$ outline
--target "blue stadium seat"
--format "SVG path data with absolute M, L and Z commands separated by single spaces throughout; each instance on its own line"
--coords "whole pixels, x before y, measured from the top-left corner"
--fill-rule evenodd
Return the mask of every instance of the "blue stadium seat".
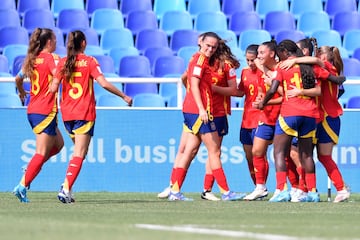
M 132 11 L 152 11 L 153 9 L 152 4 L 152 0 L 121 0 L 119 8 L 125 18 L 127 18 L 128 14 Z
M 344 58 L 343 61 L 344 66 L 344 70 L 343 72 L 344 76 L 351 78 L 352 77 L 360 77 L 360 62 L 358 59 L 354 58 Z M 360 91 L 359 94 L 360 96 Z
M 302 39 L 306 38 L 305 34 L 301 31 L 295 30 L 282 30 L 284 31 L 280 31 L 275 35 L 275 39 L 278 43 L 282 41 L 283 40 L 287 39 L 291 40 L 295 42 L 297 42 Z
M 227 19 L 225 14 L 219 11 L 218 12 L 210 11 L 205 11 L 198 13 L 194 21 L 194 29 L 199 32 L 218 31 L 223 31 L 228 29 L 227 23 Z
M 154 0 L 153 9 L 156 15 L 158 20 L 161 20 L 165 12 L 170 11 L 177 11 L 186 12 L 186 4 L 185 0 Z
M 9 73 L 10 72 L 9 68 L 9 64 L 8 60 L 6 56 L 1 54 L 0 57 L 0 72 L 5 72 Z
M 354 12 L 339 12 L 334 15 L 332 22 L 332 29 L 338 31 L 342 37 L 348 30 L 360 29 L 360 13 L 356 11 L 352 11 Z
M 357 30 L 350 30 L 344 33 L 343 42 L 342 46 L 346 49 L 350 57 L 351 56 L 352 56 L 355 50 L 355 49 L 360 48 L 360 29 L 355 29 Z
M 329 16 L 326 12 L 322 11 L 317 11 L 319 12 L 303 12 L 299 17 L 297 24 L 297 29 L 300 31 L 304 32 L 304 33 L 307 37 L 311 36 L 313 32 L 322 30 L 326 30 L 326 31 L 330 30 L 330 20 Z
M 269 41 L 271 40 L 271 36 L 269 32 L 261 29 L 262 30 L 247 30 L 243 31 L 239 38 L 239 47 L 244 53 L 246 49 L 250 44 L 260 44 L 264 42 Z
M 85 34 L 87 46 L 91 45 L 95 46 L 99 46 L 99 36 L 95 29 L 91 28 L 86 28 L 84 29 L 75 29 L 81 31 Z M 67 42 L 68 36 L 68 34 L 67 33 L 65 42 Z M 73 30 L 75 30 L 74 28 Z
M 22 25 L 25 29 L 26 28 L 30 35 L 36 28 L 49 28 L 51 29 L 55 27 L 55 21 L 53 15 L 53 14 L 49 9 L 45 9 L 35 8 L 34 9 L 30 9 L 25 12 L 23 16 Z
M 133 97 L 138 94 L 147 93 L 158 94 L 158 88 L 157 83 L 130 83 L 126 82 L 128 83 L 124 83 L 124 93 L 129 96 L 132 97 Z
M 6 45 L 15 44 L 21 44 L 28 45 L 29 41 L 29 36 L 27 30 L 23 27 L 4 27 L 0 29 L 0 51 L 3 51 L 3 49 Z
M 122 13 L 117 9 L 103 8 L 99 8 L 101 9 L 96 9 L 92 14 L 90 25 L 90 27 L 96 30 L 99 35 L 101 35 L 106 29 L 123 28 L 124 28 L 124 22 Z
M 359 110 L 360 106 L 360 94 L 359 92 L 359 96 L 354 96 L 349 98 L 346 105 L 346 108 L 358 108 Z
M 199 51 L 199 47 L 197 46 L 184 46 L 177 50 L 177 56 L 181 57 L 184 61 L 185 65 L 185 68 L 187 68 L 190 60 L 193 55 L 198 51 Z
M 0 29 L 3 27 L 20 27 L 21 25 L 21 24 L 18 12 L 14 9 L 0 9 Z
M 256 3 L 255 10 L 259 15 L 260 19 L 264 19 L 267 13 L 274 11 L 282 11 L 286 12 L 289 11 L 288 2 L 288 0 L 270 0 L 272 1 L 266 0 L 257 0 Z
M 55 51 L 53 52 L 56 54 L 60 56 L 61 57 L 65 57 L 67 55 L 67 51 L 65 46 L 57 46 Z
M 125 56 L 121 58 L 119 68 L 119 76 L 122 77 L 152 77 L 151 72 L 150 62 L 147 57 L 140 55 L 135 55 L 133 56 Z
M 115 73 L 118 73 L 121 59 L 125 56 L 137 56 L 139 55 L 139 51 L 135 47 L 131 46 L 129 47 L 124 47 L 120 48 L 116 47 L 110 49 L 108 55 L 113 59 L 114 63 Z
M 84 0 L 51 0 L 51 11 L 53 12 L 55 20 L 56 19 L 57 19 L 61 11 L 65 9 L 72 9 L 85 10 L 85 7 Z
M 87 45 L 85 50 L 85 54 L 93 56 L 96 55 L 104 55 L 105 53 L 103 49 L 99 46 L 93 45 Z
M 295 19 L 293 15 L 289 12 L 281 11 L 271 11 L 273 12 L 268 12 L 265 16 L 263 24 L 263 29 L 268 31 L 273 37 L 279 32 L 285 30 L 295 30 L 296 28 Z
M 17 10 L 21 17 L 23 17 L 25 12 L 26 11 L 30 9 L 39 9 L 50 10 L 50 1 L 48 0 L 30 0 L 32 1 L 26 0 L 18 0 L 17 3 Z
M 323 5 L 322 0 L 291 0 L 290 3 L 290 10 L 289 10 L 294 16 L 296 20 L 298 20 L 301 14 L 305 12 L 316 12 L 323 11 Z
M 113 96 L 121 100 L 123 100 L 122 99 L 111 93 L 105 89 L 96 81 L 94 81 L 94 86 L 93 84 L 95 97 L 96 101 L 97 106 L 98 105 L 98 101 L 100 97 L 101 96 L 105 95 L 109 96 Z M 116 86 L 119 90 L 123 91 L 123 88 L 122 83 L 118 82 L 112 82 L 112 84 Z M 101 103 L 102 101 L 104 102 L 108 100 L 104 98 L 100 103 L 102 105 L 106 103 Z M 126 105 L 128 104 L 123 104 Z M 119 102 L 118 100 L 117 102 Z
M 317 40 L 318 46 L 333 46 L 340 47 L 342 46 L 342 42 L 340 34 L 337 31 L 333 30 L 319 30 L 321 31 L 317 31 L 313 32 L 312 37 L 316 38 Z
M 145 56 L 149 59 L 151 68 L 153 73 L 153 70 L 154 64 L 157 58 L 163 56 L 173 56 L 174 54 L 170 47 L 153 47 L 151 48 L 147 48 L 144 52 L 144 56 Z
M 168 40 L 167 35 L 163 30 L 159 29 L 145 29 L 141 31 L 136 35 L 135 43 L 135 47 L 139 50 L 141 54 L 147 49 L 145 48 L 154 47 L 164 47 L 168 46 Z
M 53 27 L 50 29 L 52 29 L 56 37 L 57 43 L 56 41 L 56 46 L 59 47 L 64 47 L 65 45 L 65 38 L 63 33 L 62 30 L 57 27 Z
M 0 108 L 11 108 L 22 107 L 22 105 L 21 101 L 16 93 L 4 93 L 0 94 Z
M 163 97 L 163 98 L 167 104 L 168 107 L 171 99 L 173 96 L 177 97 L 177 83 L 167 83 L 161 82 L 163 83 L 159 83 L 159 95 Z
M 105 94 L 98 96 L 96 103 L 96 106 L 103 107 L 128 107 L 128 104 L 121 98 L 115 95 L 111 94 Z
M 12 76 L 16 76 L 19 71 L 21 70 L 22 66 L 23 63 L 26 56 L 27 55 L 19 55 L 15 57 L 13 61 L 12 70 Z
M 86 0 L 85 3 L 85 9 L 89 15 L 89 17 L 92 17 L 93 12 L 98 9 L 105 8 L 110 9 L 114 9 L 118 10 L 118 0 L 100 0 L 102 1 L 96 0 Z
M 227 45 L 232 49 L 233 48 L 237 48 L 238 46 L 238 42 L 236 34 L 231 30 L 222 30 L 220 31 L 215 31 L 215 32 L 221 39 L 225 40 Z
M 197 31 L 188 29 L 190 30 L 177 30 L 171 35 L 170 40 L 170 48 L 175 52 L 177 52 L 181 47 L 188 46 L 198 46 L 198 38 L 199 34 Z
M 110 50 L 111 49 L 116 47 L 119 48 L 134 47 L 134 42 L 132 33 L 129 29 L 125 28 L 121 29 L 109 29 L 105 30 L 101 36 L 100 41 L 100 47 L 104 50 L 105 54 L 108 54 Z
M 168 11 L 166 12 L 165 12 L 160 20 L 159 28 L 163 30 L 167 33 L 168 37 L 172 35 L 174 31 L 182 29 L 193 29 L 193 22 L 191 16 L 188 12 L 184 11 Z
M 345 91 L 343 95 L 338 99 L 340 104 L 345 107 L 347 107 L 348 101 L 351 97 L 358 96 L 360 96 L 359 94 L 360 92 L 360 85 L 356 84 L 354 85 L 344 85 L 344 87 Z M 346 80 L 349 81 L 351 81 L 351 79 Z
M 165 107 L 165 102 L 163 98 L 159 94 L 149 93 L 142 93 L 140 94 L 136 94 L 133 99 L 133 107 Z
M 0 5 L 0 9 L 16 9 L 16 1 L 12 0 L 2 0 Z
M 16 87 L 15 82 L 0 82 L 0 94 L 16 94 Z
M 167 107 L 178 107 L 177 99 L 178 100 L 176 95 L 173 96 L 171 96 L 167 102 Z M 179 107 L 181 108 L 182 106 L 181 104 Z
M 103 73 L 106 77 L 109 76 L 109 77 L 111 76 L 118 77 L 118 76 L 115 72 L 114 62 L 112 58 L 110 56 L 106 55 L 93 55 L 96 59 L 98 62 L 100 66 L 100 68 Z
M 327 12 L 331 20 L 332 18 L 333 20 L 334 15 L 339 12 L 347 11 L 351 12 L 352 11 L 357 11 L 357 5 L 356 0 L 340 0 L 342 1 L 336 0 L 326 0 L 324 7 L 324 11 Z
M 220 0 L 188 0 L 188 7 L 187 9 L 194 20 L 198 14 L 202 12 L 208 11 L 213 12 L 217 12 L 221 11 L 221 7 Z
M 259 16 L 256 12 L 246 12 L 240 11 L 242 12 L 234 12 L 231 16 L 230 14 L 229 23 L 229 29 L 233 31 L 239 37 L 241 33 L 246 30 L 255 29 L 261 29 L 262 27 L 261 20 Z
M 137 10 L 135 11 L 131 11 L 127 16 L 125 24 L 126 28 L 130 29 L 133 35 L 136 35 L 141 31 L 145 29 L 157 29 L 158 27 L 158 23 L 157 18 L 154 12 L 153 11 L 145 10 Z
M 357 48 L 353 51 L 352 58 L 355 58 L 359 60 L 360 62 L 360 48 Z
M 74 29 L 78 29 L 89 28 L 89 20 L 88 15 L 86 11 L 81 9 L 63 9 L 65 10 L 61 10 L 59 14 L 56 22 L 56 26 L 60 29 L 61 29 L 64 35 L 65 35 Z
M 26 55 L 27 53 L 28 45 L 22 44 L 9 44 L 11 45 L 7 45 L 3 48 L 3 52 L 2 54 L 7 57 L 8 62 L 9 66 L 9 72 L 12 73 L 13 73 L 12 69 L 13 67 L 13 63 L 15 58 L 20 55 Z M 16 71 L 15 75 L 17 73 Z
M 233 15 L 236 11 L 250 12 L 252 12 L 255 10 L 254 5 L 254 0 L 222 0 L 222 4 L 221 6 L 222 12 L 227 16 L 228 20 L 232 14 Z
M 173 56 L 163 56 L 159 57 L 155 60 L 154 67 L 153 76 L 156 77 L 163 77 L 164 75 L 171 74 L 177 74 L 181 75 L 185 70 L 185 64 L 184 59 L 179 56 L 175 56 L 171 55 Z

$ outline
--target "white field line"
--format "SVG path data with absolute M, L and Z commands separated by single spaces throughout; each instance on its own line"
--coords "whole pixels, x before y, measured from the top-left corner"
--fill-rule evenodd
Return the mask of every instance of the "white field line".
M 136 224 L 135 226 L 139 228 L 147 229 L 152 230 L 166 231 L 181 232 L 194 233 L 196 234 L 213 235 L 230 237 L 239 238 L 248 238 L 266 240 L 305 240 L 305 238 L 292 237 L 290 236 L 270 234 L 253 233 L 249 232 L 239 231 L 224 230 L 218 229 L 203 228 L 199 228 L 191 226 L 167 226 L 163 225 L 141 224 Z

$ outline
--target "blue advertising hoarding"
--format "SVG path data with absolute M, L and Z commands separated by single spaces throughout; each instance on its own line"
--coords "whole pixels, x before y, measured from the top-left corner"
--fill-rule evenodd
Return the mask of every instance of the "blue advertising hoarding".
M 91 143 L 89 151 L 81 172 L 74 186 L 74 191 L 146 192 L 158 192 L 168 185 L 169 177 L 179 142 L 182 126 L 182 114 L 180 110 L 174 109 L 145 110 L 139 109 L 98 109 L 94 136 Z M 21 178 L 22 170 L 31 158 L 35 150 L 35 137 L 28 123 L 25 108 L 13 109 L 0 109 L 0 191 L 11 191 Z M 342 122 L 340 141 L 334 150 L 333 157 L 338 164 L 345 180 L 353 192 L 360 192 L 360 131 L 358 127 L 360 112 L 346 110 L 341 118 Z M 239 140 L 239 134 L 242 110 L 236 109 L 229 118 L 230 132 L 224 139 L 222 149 L 222 161 L 229 185 L 232 190 L 240 192 L 251 192 L 254 187 L 249 174 L 244 152 Z M 64 178 L 66 169 L 73 150 L 73 145 L 66 133 L 59 114 L 59 126 L 65 140 L 65 146 L 59 154 L 53 157 L 44 165 L 42 170 L 31 186 L 32 191 L 54 191 L 58 190 Z M 202 192 L 207 154 L 206 149 L 202 146 L 191 165 L 182 189 L 185 192 Z M 327 190 L 327 175 L 321 164 L 316 161 L 318 190 L 324 194 Z M 270 146 L 268 156 L 270 164 L 270 170 L 267 187 L 271 191 L 275 190 L 275 173 L 272 152 L 272 146 Z M 219 191 L 215 185 L 214 192 Z

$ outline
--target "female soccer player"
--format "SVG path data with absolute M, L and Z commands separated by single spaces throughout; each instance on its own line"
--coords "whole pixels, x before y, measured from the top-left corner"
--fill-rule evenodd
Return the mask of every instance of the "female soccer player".
M 94 128 L 96 115 L 95 108 L 95 101 L 93 83 L 94 79 L 106 90 L 120 97 L 130 105 L 132 104 L 132 99 L 119 90 L 112 84 L 105 79 L 97 62 L 93 57 L 84 54 L 86 46 L 86 39 L 84 33 L 80 31 L 74 31 L 69 33 L 67 48 L 67 56 L 60 61 L 57 67 L 56 74 L 50 89 L 51 92 L 56 92 L 61 81 L 62 85 L 61 111 L 65 127 L 71 138 L 74 143 L 74 151 L 66 172 L 65 179 L 58 194 L 58 199 L 64 203 L 71 203 L 71 196 L 70 191 L 80 172 L 83 162 L 88 151 L 89 144 L 94 132 Z
M 263 73 L 256 65 L 255 61 L 257 57 L 258 53 L 258 45 L 252 45 L 248 46 L 245 52 L 245 55 L 248 66 L 243 68 L 241 74 L 241 79 L 238 88 L 241 93 L 241 97 L 245 96 L 244 104 L 244 108 L 242 118 L 240 133 L 240 142 L 242 143 L 246 158 L 247 159 L 248 167 L 252 181 L 256 186 L 256 181 L 254 168 L 252 150 L 255 131 L 258 125 L 258 117 L 260 110 L 253 107 L 253 102 L 255 102 L 258 95 L 258 90 L 259 82 L 263 74 Z
M 287 190 L 286 181 L 286 177 L 287 173 L 285 159 L 289 155 L 291 143 L 293 137 L 298 137 L 298 145 L 301 162 L 305 170 L 305 175 L 306 185 L 308 189 L 307 201 L 318 202 L 320 198 L 316 188 L 316 182 L 315 167 L 313 159 L 312 146 L 312 142 L 316 126 L 316 119 L 319 115 L 314 97 L 308 97 L 312 95 L 316 96 L 320 95 L 320 86 L 316 85 L 315 77 L 311 66 L 301 64 L 300 67 L 294 66 L 287 70 L 278 68 L 276 77 L 272 81 L 271 87 L 259 105 L 260 110 L 265 105 L 276 92 L 279 86 L 283 87 L 284 95 L 279 117 L 276 123 L 274 141 L 274 153 L 276 173 L 276 190 L 270 201 L 275 202 L 290 201 L 290 195 Z M 289 40 L 283 40 L 277 47 L 277 53 L 280 59 L 294 58 L 302 53 L 295 43 Z M 295 97 L 289 97 L 286 92 L 290 90 L 295 86 L 301 90 L 306 89 L 307 96 L 303 95 Z
M 338 101 L 339 89 L 339 84 L 343 81 L 335 81 L 331 77 L 332 81 L 325 79 L 319 83 L 321 83 L 321 96 L 319 96 L 317 101 L 320 114 L 320 117 L 317 122 L 316 137 L 316 145 L 318 157 L 319 160 L 325 168 L 329 177 L 333 183 L 338 193 L 333 202 L 341 202 L 347 200 L 350 196 L 350 192 L 345 183 L 338 167 L 331 156 L 334 145 L 337 145 L 340 129 L 340 117 L 343 112 L 341 105 Z M 328 70 L 331 76 L 337 76 L 343 73 L 343 64 L 338 47 L 321 46 L 316 52 L 317 58 L 297 58 L 292 61 L 284 62 L 284 65 L 293 64 L 303 62 L 322 65 L 327 70 Z
M 200 43 L 200 51 L 193 56 L 188 68 L 186 94 L 183 105 L 184 125 L 191 134 L 187 134 L 187 141 L 183 152 L 178 160 L 177 169 L 173 175 L 174 183 L 171 188 L 170 194 L 168 198 L 170 201 L 179 200 L 183 201 L 192 200 L 185 197 L 180 191 L 181 187 L 186 175 L 187 169 L 193 157 L 194 150 L 196 152 L 202 141 L 208 150 L 208 159 L 212 173 L 218 184 L 222 195 L 222 200 L 234 200 L 242 198 L 229 189 L 220 159 L 220 149 L 221 143 L 214 120 L 213 111 L 212 80 L 212 75 L 210 66 L 215 62 L 216 56 L 212 57 L 215 53 L 218 47 L 220 39 L 218 35 L 212 32 L 205 32 L 201 38 Z
M 244 200 L 254 200 L 266 197 L 268 193 L 266 186 L 267 177 L 269 168 L 267 158 L 266 156 L 268 147 L 273 141 L 275 127 L 276 121 L 279 115 L 282 98 L 279 93 L 274 93 L 274 94 L 265 107 L 260 112 L 258 118 L 258 125 L 255 133 L 252 151 L 254 168 L 255 172 L 256 186 L 253 192 L 245 197 Z M 259 93 L 257 98 L 252 107 L 256 107 L 263 95 L 268 91 L 269 87 L 265 82 L 265 79 L 273 75 L 278 63 L 275 58 L 276 54 L 276 43 L 272 41 L 261 43 L 258 49 L 258 56 L 259 64 L 264 68 L 264 73 L 260 79 L 258 87 L 259 87 Z
M 64 144 L 63 138 L 57 126 L 57 92 L 49 93 L 49 85 L 55 72 L 58 60 L 58 56 L 52 53 L 56 50 L 56 37 L 51 29 L 43 28 L 36 28 L 31 36 L 27 53 L 22 69 L 16 78 L 16 84 L 19 91 L 19 96 L 21 100 L 25 99 L 26 93 L 23 87 L 23 79 L 26 77 L 30 78 L 31 86 L 30 97 L 30 101 L 27 108 L 28 120 L 36 136 L 36 149 L 34 155 L 28 164 L 27 168 L 20 182 L 13 190 L 14 195 L 22 202 L 29 202 L 27 195 L 27 189 L 29 189 L 31 183 L 39 173 L 44 163 L 52 156 L 58 153 L 62 148 Z

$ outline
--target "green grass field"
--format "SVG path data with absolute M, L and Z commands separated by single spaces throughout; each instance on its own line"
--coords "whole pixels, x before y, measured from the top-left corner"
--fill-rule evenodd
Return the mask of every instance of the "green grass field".
M 64 239 L 175 239 L 261 239 L 267 240 L 326 239 L 360 239 L 360 194 L 353 194 L 349 202 L 335 204 L 330 202 L 310 203 L 271 203 L 267 201 L 261 201 L 247 202 L 243 201 L 231 202 L 213 202 L 201 200 L 198 194 L 185 194 L 194 198 L 194 202 L 170 202 L 156 198 L 156 193 L 111 193 L 107 192 L 85 193 L 76 193 L 76 204 L 63 204 L 58 201 L 55 192 L 29 192 L 28 196 L 32 203 L 27 204 L 21 203 L 9 192 L 1 192 L 0 197 L 0 238 L 4 240 L 49 239 L 53 240 Z M 321 199 L 325 200 L 326 196 L 322 194 Z

